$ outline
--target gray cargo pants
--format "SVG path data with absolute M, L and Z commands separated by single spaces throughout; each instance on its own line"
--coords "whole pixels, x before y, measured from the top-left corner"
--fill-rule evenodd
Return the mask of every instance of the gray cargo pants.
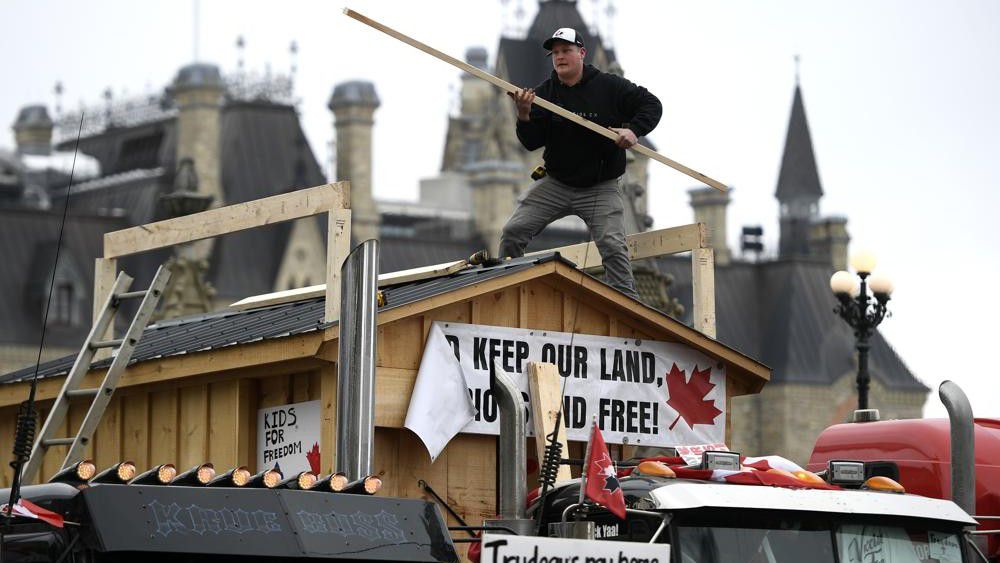
M 586 224 L 602 258 L 607 283 L 631 297 L 638 299 L 624 232 L 624 205 L 620 182 L 621 178 L 605 181 L 588 188 L 578 188 L 567 185 L 551 177 L 544 177 L 533 184 L 520 196 L 512 214 L 503 228 L 500 243 L 500 257 L 521 257 L 528 243 L 550 223 L 571 214 L 580 217 Z

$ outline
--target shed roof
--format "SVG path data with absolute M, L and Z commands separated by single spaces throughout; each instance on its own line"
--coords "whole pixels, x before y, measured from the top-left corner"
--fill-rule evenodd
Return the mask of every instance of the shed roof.
M 614 301 L 646 319 L 658 324 L 677 336 L 678 340 L 729 363 L 742 373 L 752 375 L 755 385 L 746 385 L 747 389 L 759 388 L 769 377 L 769 368 L 740 353 L 726 347 L 662 313 L 633 300 L 588 275 L 581 275 L 573 263 L 556 254 L 515 259 L 498 266 L 469 268 L 446 276 L 385 288 L 386 305 L 379 309 L 380 320 L 393 316 L 390 310 L 400 310 L 402 317 L 411 313 L 404 308 L 437 297 L 554 263 L 556 273 L 562 275 L 564 283 L 569 283 L 598 294 L 593 297 Z M 189 317 L 158 323 L 147 328 L 132 358 L 132 363 L 222 348 L 316 331 L 336 324 L 323 322 L 324 304 L 322 297 L 308 300 L 243 311 L 229 311 Z M 69 356 L 41 365 L 38 377 L 52 377 L 67 374 L 75 357 Z M 32 367 L 0 376 L 0 383 L 12 383 L 26 380 L 35 372 Z M 111 360 L 103 360 L 92 367 L 107 366 Z

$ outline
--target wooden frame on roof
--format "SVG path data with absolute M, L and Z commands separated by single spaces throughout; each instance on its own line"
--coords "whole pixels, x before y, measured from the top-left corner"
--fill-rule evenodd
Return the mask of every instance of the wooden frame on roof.
M 326 305 L 326 321 L 339 319 L 340 289 L 340 266 L 349 251 L 350 239 L 350 184 L 346 180 L 227 206 L 108 233 L 104 237 L 104 257 L 96 259 L 94 290 L 94 319 L 99 313 L 99 304 L 103 303 L 115 280 L 118 258 L 147 251 L 183 244 L 249 229 L 327 213 L 328 223 Z

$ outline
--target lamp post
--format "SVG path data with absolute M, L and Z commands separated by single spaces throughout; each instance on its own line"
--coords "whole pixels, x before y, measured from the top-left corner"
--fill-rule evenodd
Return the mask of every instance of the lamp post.
M 858 356 L 857 386 L 858 390 L 858 410 L 868 409 L 868 392 L 870 381 L 868 365 L 869 338 L 887 314 L 887 304 L 893 289 L 893 282 L 884 275 L 872 274 L 876 261 L 874 255 L 869 252 L 860 252 L 851 257 L 851 266 L 857 274 L 846 271 L 838 271 L 830 278 L 830 287 L 840 303 L 834 310 L 854 331 Z M 873 296 L 869 296 L 869 287 Z

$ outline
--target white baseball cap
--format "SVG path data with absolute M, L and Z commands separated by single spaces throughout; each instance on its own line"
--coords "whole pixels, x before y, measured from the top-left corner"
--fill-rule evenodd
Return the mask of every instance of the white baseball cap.
M 554 32 L 552 36 L 543 42 L 543 48 L 550 50 L 552 49 L 552 45 L 557 41 L 564 41 L 571 44 L 574 44 L 582 48 L 584 44 L 582 37 L 572 28 L 559 28 Z

